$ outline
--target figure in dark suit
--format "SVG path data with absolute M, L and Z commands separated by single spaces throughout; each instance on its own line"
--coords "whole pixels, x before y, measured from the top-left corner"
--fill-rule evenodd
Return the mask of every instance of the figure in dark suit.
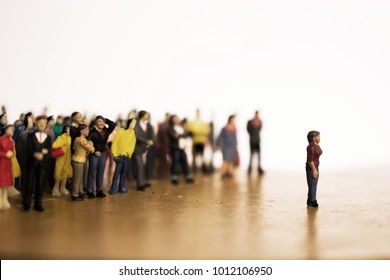
M 261 166 L 261 160 L 260 133 L 262 126 L 262 122 L 259 116 L 259 111 L 256 111 L 255 114 L 254 118 L 248 121 L 247 126 L 247 130 L 249 135 L 250 141 L 250 158 L 248 170 L 248 174 L 251 174 L 252 168 L 253 157 L 257 154 L 258 155 L 257 160 L 257 168 L 258 172 L 261 176 L 264 172 Z
M 34 190 L 34 210 L 42 212 L 44 209 L 42 205 L 42 199 L 45 182 L 45 172 L 48 166 L 48 161 L 50 157 L 52 149 L 52 139 L 48 134 L 44 132 L 46 128 L 47 122 L 46 116 L 41 115 L 36 117 L 35 121 L 36 125 L 36 130 L 29 133 L 27 137 L 27 158 L 26 165 L 24 169 L 26 176 L 26 183 L 22 188 L 23 206 L 23 211 L 28 211 L 30 208 L 33 190 Z
M 148 148 L 146 156 L 146 179 L 153 179 L 154 177 L 154 161 L 156 150 L 155 146 L 153 145 Z M 147 125 L 146 134 L 148 139 L 150 139 L 154 141 L 155 137 L 154 127 L 148 121 Z
M 146 152 L 148 147 L 153 145 L 153 140 L 147 137 L 147 124 L 150 118 L 149 113 L 145 111 L 140 111 L 138 114 L 138 121 L 134 129 L 136 137 L 136 144 L 132 159 L 134 165 L 136 170 L 137 184 L 137 190 L 142 191 L 146 188 L 152 186 L 146 181 L 145 172 L 145 166 L 143 158 L 144 153 Z

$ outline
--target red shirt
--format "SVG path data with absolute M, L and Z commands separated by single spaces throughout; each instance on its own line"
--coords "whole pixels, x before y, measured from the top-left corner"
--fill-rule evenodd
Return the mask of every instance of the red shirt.
M 307 147 L 307 160 L 306 164 L 309 165 L 310 162 L 314 162 L 314 164 L 317 168 L 318 167 L 320 163 L 319 160 L 320 155 L 321 157 L 322 151 L 319 145 L 318 145 L 313 142 L 311 142 Z

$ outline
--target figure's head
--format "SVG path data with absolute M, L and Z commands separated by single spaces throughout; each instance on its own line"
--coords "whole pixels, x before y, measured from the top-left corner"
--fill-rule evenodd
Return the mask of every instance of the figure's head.
M 64 125 L 62 131 L 61 135 L 67 133 L 65 134 L 70 134 L 70 126 L 68 125 Z
M 45 128 L 46 130 L 47 124 L 47 120 L 46 116 L 42 115 L 40 115 L 35 118 L 35 123 L 36 127 L 39 132 L 44 132 Z
M 257 109 L 255 112 L 255 118 L 259 118 L 260 113 L 259 112 Z
M 32 128 L 34 124 L 34 116 L 32 112 L 27 112 L 29 113 L 25 114 L 23 124 L 24 122 L 25 129 Z
M 307 133 L 307 137 L 308 143 L 310 143 L 314 142 L 318 144 L 319 142 L 320 144 L 320 132 L 313 130 L 311 131 L 309 131 L 308 135 Z
M 145 122 L 149 121 L 150 117 L 149 113 L 147 111 L 143 111 L 143 110 L 139 112 L 138 115 L 138 119 L 141 121 Z
M 201 115 L 200 109 L 198 107 L 196 110 L 196 118 L 199 119 L 200 119 Z
M 87 137 L 89 132 L 88 126 L 87 125 L 82 123 L 82 124 L 79 125 L 80 133 L 82 136 Z
M 57 124 L 62 125 L 64 122 L 64 120 L 62 116 L 60 114 L 58 117 L 57 115 L 56 122 Z
M 94 125 L 100 130 L 102 130 L 105 126 L 105 118 L 104 120 L 103 116 L 99 115 L 95 117 L 94 121 Z
M 170 126 L 181 125 L 181 121 L 179 117 L 176 115 L 174 114 L 170 116 L 169 120 L 169 124 Z
M 130 118 L 129 120 L 128 118 L 127 124 L 127 128 L 134 129 L 136 125 L 137 121 L 135 118 Z
M 8 135 L 12 137 L 14 133 L 14 129 L 15 131 L 14 125 L 7 125 L 4 129 L 4 130 L 3 134 Z
M 47 119 L 47 126 L 52 127 L 54 124 L 55 123 L 54 118 L 53 116 L 49 116 Z
M 83 117 L 81 113 L 79 112 L 73 112 L 71 116 L 73 122 L 79 125 L 82 123 L 83 119 Z
M 0 115 L 0 123 L 4 125 L 6 125 L 8 121 L 7 115 L 8 114 L 4 113 Z
M 230 115 L 228 119 L 228 124 L 235 124 L 235 115 Z

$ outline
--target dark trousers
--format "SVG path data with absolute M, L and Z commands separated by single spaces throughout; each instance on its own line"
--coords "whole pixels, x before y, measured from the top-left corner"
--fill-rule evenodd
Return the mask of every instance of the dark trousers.
M 196 160 L 197 156 L 200 156 L 202 160 L 202 170 L 204 173 L 205 169 L 204 155 L 204 151 L 205 145 L 201 143 L 197 143 L 193 145 L 192 153 L 193 157 L 193 163 L 192 167 L 194 172 L 196 172 L 198 168 L 196 164 Z
M 317 179 L 313 177 L 313 173 L 310 167 L 308 166 L 306 166 L 306 175 L 308 187 L 308 195 L 307 202 L 310 202 L 318 200 L 316 198 L 317 191 L 318 177 Z M 319 172 L 318 166 L 317 168 L 318 172 Z
M 141 154 L 133 154 L 132 159 L 132 163 L 134 164 L 136 171 L 137 187 L 143 187 L 147 184 L 145 176 L 145 166 L 143 160 L 143 155 Z
M 172 164 L 171 165 L 171 173 L 172 177 L 174 177 L 178 175 L 179 166 L 180 166 L 182 171 L 187 178 L 190 174 L 189 171 L 189 167 L 188 163 L 187 156 L 184 150 L 180 149 L 171 149 Z
M 111 192 L 113 193 L 117 191 L 117 184 L 119 178 L 119 191 L 123 191 L 125 188 L 126 179 L 128 163 L 129 163 L 129 158 L 125 156 L 120 156 L 115 158 L 114 159 L 114 160 L 116 164 L 111 187 Z
M 254 157 L 257 153 L 258 157 L 257 169 L 261 170 L 261 165 L 260 161 L 261 157 L 260 143 L 250 143 L 250 154 L 249 165 L 248 169 L 251 170 L 252 168 L 253 157 Z
M 147 152 L 146 159 L 146 178 L 149 179 L 153 179 L 154 175 L 154 163 L 155 153 L 155 149 L 153 146 L 149 147 L 149 148 Z
M 106 162 L 106 157 L 105 152 L 101 152 L 101 156 L 99 157 L 93 154 L 89 154 L 89 166 L 87 184 L 87 191 L 92 193 L 93 192 L 94 182 L 95 176 L 96 178 L 96 192 L 102 191 L 102 187 L 103 183 L 105 166 Z
M 30 208 L 33 192 L 34 194 L 34 205 L 37 207 L 42 207 L 42 202 L 43 192 L 45 185 L 44 186 L 45 176 L 45 169 L 41 166 L 37 165 L 32 167 L 24 167 L 25 175 L 23 180 L 22 189 L 22 201 L 24 210 Z

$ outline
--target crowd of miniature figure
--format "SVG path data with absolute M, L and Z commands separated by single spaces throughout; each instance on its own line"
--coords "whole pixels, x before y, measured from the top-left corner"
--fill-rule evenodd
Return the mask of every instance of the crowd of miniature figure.
M 183 176 L 182 181 L 188 184 L 194 183 L 193 173 L 200 172 L 206 174 L 214 172 L 212 156 L 205 156 L 207 150 L 212 155 L 216 150 L 222 153 L 223 162 L 220 172 L 223 179 L 232 177 L 239 162 L 239 154 L 237 148 L 237 136 L 234 115 L 229 116 L 227 122 L 214 139 L 214 124 L 201 120 L 200 111 L 196 109 L 196 118 L 192 120 L 180 119 L 177 115 L 167 114 L 164 120 L 154 127 L 150 124 L 150 114 L 146 111 L 130 112 L 127 119 L 119 119 L 115 122 L 98 114 L 89 120 L 79 112 L 74 112 L 68 116 L 50 116 L 43 114 L 35 116 L 30 112 L 21 114 L 19 119 L 10 123 L 4 106 L 0 118 L 0 209 L 7 209 L 11 207 L 7 197 L 20 195 L 23 211 L 29 211 L 33 203 L 33 210 L 43 211 L 42 198 L 45 192 L 56 197 L 65 196 L 74 201 L 106 197 L 102 182 L 110 182 L 108 194 L 127 193 L 133 181 L 137 190 L 141 192 L 152 186 L 148 181 L 152 179 L 169 177 L 173 185 L 180 184 L 179 174 Z M 247 172 L 252 173 L 252 162 L 256 159 L 257 165 L 253 170 L 262 175 L 263 171 L 260 164 L 260 134 L 262 123 L 257 110 L 252 118 L 247 123 L 247 130 L 249 134 L 250 161 Z

